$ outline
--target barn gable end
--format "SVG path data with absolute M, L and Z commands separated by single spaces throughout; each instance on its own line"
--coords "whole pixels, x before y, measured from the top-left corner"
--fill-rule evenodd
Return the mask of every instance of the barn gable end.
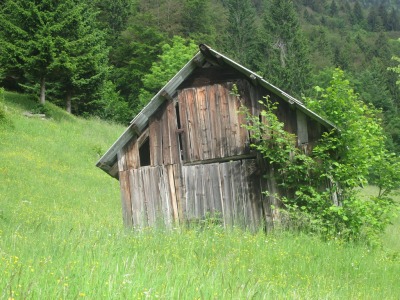
M 259 76 L 233 61 L 204 45 L 200 45 L 200 52 L 167 84 L 133 120 L 128 128 L 100 160 L 96 165 L 114 177 L 119 178 L 120 184 L 124 223 L 129 226 L 142 227 L 160 224 L 170 227 L 176 222 L 202 219 L 208 216 L 219 216 L 226 227 L 239 224 L 254 230 L 266 223 L 273 222 L 274 216 L 272 205 L 278 208 L 279 204 L 273 196 L 266 197 L 261 191 L 269 190 L 271 195 L 279 192 L 274 181 L 273 171 L 250 148 L 251 142 L 249 132 L 240 125 L 245 123 L 244 116 L 237 113 L 242 103 L 255 115 L 259 115 L 261 108 L 258 100 L 266 96 L 279 103 L 277 116 L 285 125 L 285 130 L 296 134 L 298 146 L 309 152 L 323 132 L 332 127 L 330 123 L 306 108 L 302 103 L 270 84 Z M 231 93 L 234 83 L 239 90 L 240 98 Z M 268 174 L 266 179 L 261 175 Z

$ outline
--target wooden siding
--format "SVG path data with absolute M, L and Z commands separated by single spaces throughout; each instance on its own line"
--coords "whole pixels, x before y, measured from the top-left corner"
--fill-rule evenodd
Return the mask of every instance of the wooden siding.
M 121 189 L 124 219 L 125 224 L 141 228 L 160 225 L 170 227 L 176 222 L 202 220 L 207 217 L 219 217 L 226 227 L 240 225 L 255 231 L 260 228 L 268 216 L 264 216 L 261 175 L 255 159 L 246 159 L 231 162 L 183 166 L 181 175 L 178 165 L 158 166 L 153 167 L 149 166 L 120 172 Z
M 185 154 L 184 153 L 185 162 L 192 162 L 208 160 L 217 158 L 232 157 L 248 154 L 249 136 L 248 131 L 241 127 L 244 121 L 244 117 L 238 114 L 241 103 L 239 98 L 231 94 L 233 83 L 225 83 L 184 89 L 178 92 L 178 101 L 180 114 L 180 122 L 184 137 L 183 141 Z M 248 97 L 248 102 L 250 108 L 258 107 L 257 99 Z
M 269 94 L 263 87 L 252 85 L 248 80 L 239 79 L 235 81 L 241 96 L 232 95 L 233 82 L 218 83 L 202 86 L 184 87 L 178 91 L 175 97 L 165 101 L 149 119 L 149 124 L 138 136 L 134 137 L 118 153 L 118 164 L 124 224 L 140 228 L 159 225 L 170 227 L 177 222 L 181 223 L 192 220 L 202 220 L 207 217 L 220 217 L 224 225 L 228 227 L 238 225 L 256 230 L 263 226 L 269 227 L 278 216 L 274 207 L 279 207 L 281 203 L 275 195 L 281 194 L 274 179 L 274 171 L 267 163 L 255 158 L 255 154 L 249 151 L 251 142 L 249 132 L 240 126 L 245 122 L 244 116 L 237 113 L 242 103 L 255 115 L 260 116 L 261 105 L 257 102 L 264 96 L 270 95 L 272 101 L 278 102 L 277 116 L 285 125 L 285 130 L 298 135 L 298 144 L 310 153 L 312 146 L 321 135 L 322 127 L 294 106 L 274 95 Z M 149 165 L 141 166 L 142 145 L 148 147 Z M 270 196 L 265 196 L 261 191 L 269 191 Z
M 178 143 L 177 120 L 174 102 L 173 100 L 169 100 L 164 103 L 156 114 L 150 118 L 149 127 L 150 151 L 150 166 L 170 165 L 180 163 L 180 148 Z
M 188 220 L 200 220 L 207 216 L 219 216 L 223 222 L 225 226 L 239 225 L 255 230 L 259 229 L 264 220 L 263 211 L 261 187 L 261 177 L 255 159 L 246 159 L 243 160 L 221 163 L 187 166 L 183 166 L 183 176 L 186 188 L 184 217 Z

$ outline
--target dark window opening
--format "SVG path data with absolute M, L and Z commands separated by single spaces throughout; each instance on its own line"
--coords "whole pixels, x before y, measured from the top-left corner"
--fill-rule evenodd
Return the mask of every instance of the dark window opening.
M 177 128 L 180 129 L 181 129 L 180 113 L 178 101 L 175 106 L 176 114 L 177 124 Z
M 140 165 L 141 167 L 150 165 L 150 147 L 149 138 L 147 138 L 140 147 L 139 149 Z
M 184 158 L 183 141 L 183 140 L 182 136 L 183 132 L 181 125 L 179 103 L 177 102 L 175 106 L 176 116 L 177 123 L 177 127 L 178 131 L 177 130 L 178 135 L 178 139 L 179 149 L 180 158 L 183 162 Z

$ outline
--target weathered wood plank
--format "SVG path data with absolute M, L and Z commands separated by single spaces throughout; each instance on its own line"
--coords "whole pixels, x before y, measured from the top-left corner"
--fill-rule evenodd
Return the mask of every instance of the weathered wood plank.
M 227 96 L 225 87 L 223 85 L 219 85 L 218 88 L 218 94 L 217 96 L 219 101 L 220 115 L 221 137 L 221 157 L 227 157 L 231 155 L 230 150 L 230 130 L 229 107 L 229 101 Z
M 199 123 L 198 131 L 199 130 L 198 134 L 200 138 L 201 152 L 201 159 L 208 159 L 212 157 L 210 151 L 210 145 L 211 139 L 209 126 L 210 126 L 209 110 L 206 89 L 206 87 L 200 87 L 195 89 L 196 93 L 196 105 Z
M 262 193 L 261 187 L 262 175 L 264 172 L 257 164 L 255 159 L 253 160 L 244 160 L 244 164 L 246 168 L 246 174 L 248 186 L 248 198 L 251 205 L 252 216 L 253 224 L 253 230 L 257 230 L 261 227 L 262 223 L 263 210 Z
M 228 99 L 229 109 L 229 117 L 230 123 L 229 121 L 230 150 L 230 155 L 235 155 L 242 154 L 241 150 L 244 146 L 240 144 L 240 128 L 238 119 L 239 101 L 238 96 L 232 95 L 230 91 L 232 90 L 232 84 L 228 83 L 227 86 L 227 93 L 226 95 Z
M 251 208 L 251 203 L 249 198 L 248 179 L 246 175 L 247 173 L 246 166 L 243 161 L 241 161 L 240 172 L 240 181 L 241 197 L 241 201 L 239 201 L 242 206 L 240 211 L 241 211 L 243 223 L 244 227 L 251 230 L 253 226 L 253 222 Z
M 183 172 L 185 180 L 186 193 L 185 202 L 185 209 L 184 211 L 186 220 L 194 219 L 195 215 L 195 202 L 196 198 L 195 183 L 195 166 L 183 166 Z
M 166 166 L 167 176 L 169 189 L 170 199 L 171 197 L 172 214 L 174 222 L 179 222 L 178 204 L 178 200 L 177 189 L 175 183 L 174 165 L 168 165 L 170 166 Z
M 137 137 L 134 137 L 123 149 L 124 154 L 125 152 L 125 160 L 126 170 L 128 170 L 134 168 L 139 168 L 140 164 L 139 152 L 137 142 Z
M 270 165 L 266 165 L 266 169 L 267 179 L 262 181 L 262 190 L 270 192 L 268 196 L 263 195 L 263 203 L 265 203 L 264 207 L 265 219 L 267 230 L 271 229 L 275 220 L 276 220 L 279 214 L 277 208 L 279 208 L 279 201 L 276 196 L 278 193 L 278 189 L 275 178 L 274 171 L 273 167 Z
M 132 208 L 134 225 L 142 228 L 148 225 L 145 204 L 143 201 L 143 183 L 141 179 L 141 173 L 140 169 L 131 169 L 130 172 L 131 199 L 132 203 Z
M 239 112 L 243 104 L 243 106 L 248 107 L 246 108 L 251 109 L 251 104 L 249 96 L 248 88 L 248 84 L 244 85 L 242 83 L 242 89 L 244 89 L 241 93 L 241 97 L 237 102 L 237 114 L 239 130 L 238 138 L 239 136 L 238 147 L 238 153 L 241 154 L 248 154 L 250 151 L 249 145 L 250 145 L 249 137 L 249 133 L 247 129 L 243 128 L 243 125 L 247 123 L 246 119 L 245 114 Z
M 244 225 L 246 221 L 244 218 L 244 213 L 243 194 L 241 182 L 241 172 L 242 174 L 241 165 L 241 161 L 234 161 L 229 163 L 230 165 L 231 182 L 232 194 L 234 206 L 234 212 L 235 224 L 242 226 Z
M 231 183 L 229 171 L 229 164 L 227 163 L 223 163 L 219 165 L 220 177 L 222 197 L 223 211 L 223 218 L 225 227 L 229 227 L 233 226 L 233 209 L 232 204 L 231 187 Z
M 185 192 L 186 192 L 185 188 L 184 179 L 182 173 L 182 165 L 180 164 L 174 164 L 173 167 L 174 181 L 176 193 L 176 197 L 178 213 L 178 217 L 177 222 L 179 220 L 180 223 L 184 221 L 184 216 L 183 212 L 185 211 Z
M 171 147 L 170 143 L 169 134 L 168 117 L 166 112 L 164 112 L 161 118 L 162 139 L 162 146 L 163 164 L 166 165 L 171 164 L 171 158 L 170 147 Z
M 119 172 L 119 176 L 121 195 L 121 201 L 122 207 L 123 221 L 125 226 L 131 226 L 133 225 L 132 212 L 132 207 L 130 191 L 129 175 L 129 171 L 121 171 Z
M 223 211 L 222 200 L 222 193 L 221 189 L 220 180 L 219 164 L 215 163 L 209 165 L 210 171 L 210 186 L 212 202 L 212 206 L 213 212 L 218 214 L 221 218 L 222 216 Z
M 219 103 L 217 103 L 216 92 L 216 85 L 207 86 L 207 96 L 209 108 L 209 119 L 210 137 L 210 141 L 209 145 L 210 149 L 210 158 L 217 158 L 221 157 L 221 149 L 220 151 L 221 143 L 221 128 L 219 122 L 220 115 L 219 114 Z
M 168 104 L 167 108 L 168 126 L 169 135 L 170 147 L 170 153 L 171 161 L 170 159 L 171 164 L 175 164 L 180 162 L 180 155 L 178 143 L 177 123 L 177 119 L 175 107 L 175 103 L 171 100 Z
M 308 143 L 308 136 L 307 119 L 306 115 L 299 110 L 296 110 L 297 128 L 297 142 L 298 146 Z
M 204 217 L 208 217 L 212 216 L 213 208 L 213 200 L 211 190 L 210 169 L 210 165 L 203 165 L 202 168 L 202 174 L 197 174 L 200 175 L 203 179 L 203 187 L 204 201 L 203 199 L 204 205 L 204 211 L 203 215 Z
M 187 119 L 189 126 L 188 125 L 189 130 L 190 150 L 190 161 L 197 161 L 201 159 L 200 152 L 199 144 L 198 125 L 198 119 L 195 101 L 195 89 L 188 89 L 184 92 L 186 92 L 186 103 L 187 113 L 188 119 Z
M 121 173 L 121 171 L 125 171 L 127 170 L 126 159 L 126 151 L 125 153 L 124 149 L 120 149 L 117 153 L 118 163 L 118 169 Z
M 164 221 L 164 225 L 168 228 L 170 228 L 172 224 L 173 214 L 172 204 L 170 191 L 168 179 L 168 174 L 167 167 L 172 167 L 171 165 L 164 167 L 161 166 L 153 169 L 153 175 L 154 181 L 158 181 L 158 192 L 156 196 L 158 207 L 157 213 L 158 219 L 162 219 Z
M 190 161 L 190 140 L 188 124 L 187 106 L 186 99 L 186 92 L 182 91 L 178 91 L 178 106 L 180 119 L 181 129 L 184 131 L 180 134 L 182 139 L 182 149 L 181 149 L 183 157 L 183 161 Z
M 203 166 L 201 165 L 196 165 L 195 168 L 195 215 L 196 219 L 201 219 L 205 212 L 204 207 L 205 203 L 204 198 L 204 193 L 203 176 L 201 176 Z
M 141 200 L 138 194 L 138 189 L 137 185 L 138 185 L 137 181 L 135 180 L 135 176 L 134 171 L 136 171 L 132 169 L 130 170 L 129 171 L 129 179 L 130 195 L 131 201 L 132 219 L 132 223 L 134 227 L 140 227 L 141 218 L 140 211 Z
M 162 165 L 162 134 L 160 134 L 160 120 L 158 116 L 153 116 L 155 117 L 150 118 L 149 125 L 150 147 L 150 154 L 151 166 L 155 166 Z
M 138 186 L 141 199 L 143 214 L 145 216 L 145 220 L 143 221 L 143 225 L 146 226 L 150 225 L 149 224 L 149 219 L 146 200 L 144 183 L 143 179 L 143 175 L 141 170 L 139 169 L 137 172 L 137 178 L 139 186 Z
M 144 201 L 146 205 L 146 209 L 147 213 L 148 221 L 149 226 L 155 226 L 157 221 L 156 209 L 155 205 L 154 192 L 154 188 L 153 183 L 151 179 L 151 175 L 149 169 L 149 167 L 142 167 L 141 170 L 141 174 L 143 183 L 144 197 Z

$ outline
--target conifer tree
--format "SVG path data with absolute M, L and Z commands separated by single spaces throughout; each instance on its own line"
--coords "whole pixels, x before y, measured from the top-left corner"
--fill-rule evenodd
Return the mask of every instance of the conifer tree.
M 95 21 L 95 13 L 84 1 L 70 0 L 63 1 L 51 0 L 6 0 L 0 14 L 3 21 L 0 25 L 0 34 L 1 52 L 0 57 L 7 73 L 11 74 L 19 72 L 31 83 L 39 86 L 40 103 L 44 104 L 46 100 L 46 85 L 52 84 L 58 92 L 57 97 L 67 97 L 67 110 L 71 108 L 70 104 L 71 96 L 85 93 L 85 99 L 90 99 L 104 79 L 107 62 L 107 48 L 104 43 L 104 39 L 101 32 L 97 29 Z
M 166 40 L 165 36 L 158 28 L 155 24 L 155 20 L 151 15 L 135 13 L 129 19 L 127 23 L 127 28 L 122 32 L 110 54 L 110 60 L 113 66 L 111 73 L 111 78 L 116 85 L 118 90 L 123 98 L 127 101 L 132 109 L 136 109 L 139 93 L 143 86 L 142 78 L 146 75 L 154 62 L 161 53 L 161 46 Z
M 58 7 L 65 13 L 54 20 L 60 29 L 60 35 L 55 39 L 55 43 L 57 50 L 53 65 L 54 75 L 59 91 L 58 95 L 65 99 L 65 107 L 68 112 L 72 112 L 72 101 L 73 97 L 78 100 L 75 106 L 76 112 L 81 113 L 92 109 L 89 104 L 98 97 L 97 93 L 100 91 L 108 73 L 108 49 L 106 46 L 105 34 L 96 25 L 96 13 L 85 2 L 67 1 L 63 1 Z
M 210 6 L 210 2 L 201 0 L 186 0 L 183 5 L 182 20 L 182 24 L 184 36 L 195 40 L 199 43 L 209 43 L 214 44 L 215 40 L 215 31 L 212 25 Z
M 228 21 L 229 25 L 227 29 L 225 47 L 225 52 L 239 62 L 251 68 L 252 66 L 252 62 L 255 56 L 255 50 L 256 44 L 255 44 L 257 33 L 255 20 L 256 14 L 255 10 L 250 0 L 228 0 L 224 2 L 228 12 Z
M 0 15 L 2 21 L 0 25 L 0 44 L 2 64 L 5 67 L 7 75 L 12 76 L 16 74 L 22 74 L 29 80 L 39 85 L 40 103 L 44 104 L 45 100 L 46 82 L 51 74 L 52 66 L 56 52 L 54 41 L 54 37 L 59 30 L 52 20 L 56 7 L 55 1 L 49 0 L 40 1 L 28 0 L 6 0 L 1 10 Z
M 311 68 L 309 61 L 309 54 L 307 45 L 300 29 L 299 23 L 294 6 L 293 1 L 289 0 L 272 0 L 266 10 L 266 14 L 264 20 L 264 24 L 266 56 L 264 60 L 265 64 L 259 68 L 263 70 L 265 78 L 272 83 L 293 94 L 298 95 L 308 87 Z
M 353 7 L 351 14 L 351 23 L 354 25 L 361 25 L 364 20 L 364 18 L 362 8 L 359 2 L 359 1 L 356 0 Z

